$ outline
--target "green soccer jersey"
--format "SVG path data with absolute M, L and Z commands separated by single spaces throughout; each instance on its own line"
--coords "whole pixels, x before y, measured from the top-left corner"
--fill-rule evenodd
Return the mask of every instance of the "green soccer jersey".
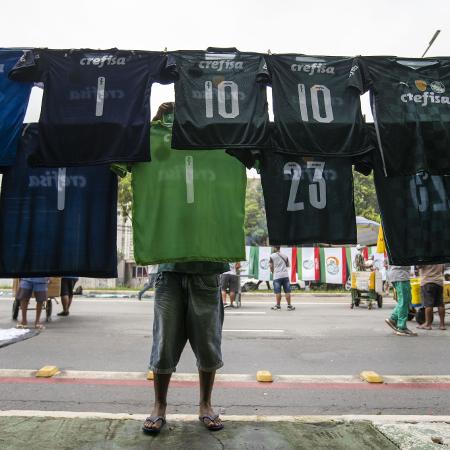
M 245 259 L 244 213 L 245 209 L 246 173 L 244 166 L 235 158 L 220 150 L 209 152 L 198 150 L 173 150 L 170 145 L 171 139 L 171 128 L 161 122 L 153 122 L 151 130 L 152 163 L 139 163 L 132 166 L 134 256 L 137 263 L 143 265 L 161 263 L 196 261 L 240 261 Z

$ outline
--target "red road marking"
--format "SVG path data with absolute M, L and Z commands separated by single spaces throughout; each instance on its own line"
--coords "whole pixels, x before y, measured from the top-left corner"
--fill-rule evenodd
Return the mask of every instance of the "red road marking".
M 299 390 L 389 390 L 415 390 L 419 389 L 426 390 L 450 390 L 450 382 L 420 383 L 393 383 L 373 384 L 361 382 L 351 383 L 344 383 L 280 382 L 270 383 L 227 381 L 218 381 L 214 384 L 216 388 L 249 389 L 260 389 L 269 390 L 273 389 L 290 390 L 294 389 Z M 0 384 L 57 384 L 80 385 L 93 385 L 135 387 L 151 387 L 154 382 L 146 380 L 119 380 L 79 378 L 78 379 L 64 378 L 44 378 L 0 377 Z M 198 381 L 181 381 L 175 380 L 171 382 L 171 387 L 180 388 L 192 388 L 198 386 Z

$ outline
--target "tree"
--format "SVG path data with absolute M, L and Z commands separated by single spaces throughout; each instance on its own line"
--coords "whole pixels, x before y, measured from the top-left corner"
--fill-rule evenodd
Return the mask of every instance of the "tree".
M 127 218 L 131 220 L 132 198 L 131 178 L 131 174 L 127 173 L 125 177 L 119 179 L 118 192 L 118 201 L 119 211 L 122 218 L 125 223 Z
M 268 245 L 268 236 L 264 202 L 261 183 L 259 178 L 249 178 L 247 181 L 246 202 L 245 211 L 245 227 L 246 243 L 249 245 Z
M 363 175 L 358 172 L 354 171 L 354 196 L 356 215 L 365 217 L 365 218 L 379 222 L 381 221 L 380 213 L 373 179 L 373 174 L 366 176 Z

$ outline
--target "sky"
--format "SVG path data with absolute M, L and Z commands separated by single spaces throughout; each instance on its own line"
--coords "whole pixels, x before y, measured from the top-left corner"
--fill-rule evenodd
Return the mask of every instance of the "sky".
M 299 0 L 260 1 L 232 0 L 225 2 L 171 0 L 157 2 L 153 1 L 81 0 L 74 2 L 51 0 L 30 1 L 23 0 L 2 3 L 2 24 L 0 28 L 0 46 L 7 47 L 92 48 L 99 49 L 111 48 L 156 50 L 205 49 L 209 46 L 224 47 L 234 46 L 243 51 L 282 53 L 288 52 L 315 55 L 390 55 L 420 57 L 436 29 L 442 30 L 427 56 L 450 56 L 450 0 L 434 0 L 429 3 L 421 0 L 381 0 L 369 2 L 358 0 L 327 0 L 306 2 Z M 165 86 L 154 84 L 152 91 L 151 103 L 153 114 L 161 102 L 174 100 L 173 85 Z M 38 121 L 42 92 L 34 87 L 25 121 Z M 364 113 L 371 118 L 366 95 L 362 103 Z

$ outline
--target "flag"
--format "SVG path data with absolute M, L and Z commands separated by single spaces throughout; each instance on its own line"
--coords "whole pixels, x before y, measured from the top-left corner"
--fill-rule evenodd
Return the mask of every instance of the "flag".
M 272 279 L 272 275 L 270 271 L 269 263 L 271 252 L 271 247 L 251 247 L 250 252 L 249 276 L 263 281 L 268 281 Z
M 240 275 L 246 277 L 249 275 L 249 271 L 250 255 L 251 248 L 250 246 L 246 246 L 245 248 L 246 256 L 246 260 L 240 262 L 241 266 L 240 271 Z
M 297 255 L 298 276 L 300 280 L 307 281 L 320 281 L 320 252 L 318 247 L 299 247 Z
M 296 264 L 296 256 L 295 259 L 293 255 L 294 253 L 294 248 L 296 252 L 296 248 L 286 247 L 284 247 L 280 249 L 280 253 L 284 256 L 288 258 L 289 264 L 288 270 L 289 272 L 289 277 L 291 282 L 294 283 L 297 281 Z
M 320 262 L 321 282 L 333 284 L 345 284 L 347 280 L 346 252 L 344 247 L 340 248 L 324 248 L 320 249 Z

